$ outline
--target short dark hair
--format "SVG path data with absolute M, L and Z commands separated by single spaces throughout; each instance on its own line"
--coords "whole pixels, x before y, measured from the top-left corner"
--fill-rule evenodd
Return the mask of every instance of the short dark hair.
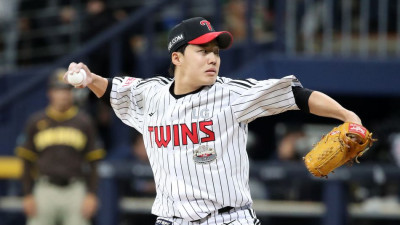
M 175 67 L 175 65 L 171 62 L 173 61 L 171 61 L 168 71 L 169 75 L 172 77 L 174 77 Z M 183 55 L 186 48 L 188 45 L 189 44 L 185 44 L 181 46 L 174 52 L 181 52 Z

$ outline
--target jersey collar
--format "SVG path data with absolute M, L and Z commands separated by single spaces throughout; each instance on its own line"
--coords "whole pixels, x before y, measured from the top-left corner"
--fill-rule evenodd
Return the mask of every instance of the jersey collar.
M 185 94 L 180 95 L 176 95 L 173 90 L 174 90 L 174 86 L 175 82 L 174 80 L 170 86 L 169 91 L 172 96 L 176 99 L 178 99 L 184 97 L 188 95 L 194 94 L 199 92 L 206 86 L 203 86 L 196 90 Z
M 51 118 L 57 121 L 64 121 L 70 119 L 75 116 L 78 112 L 78 108 L 75 106 L 72 107 L 67 110 L 68 111 L 62 112 L 56 111 L 55 109 L 50 106 L 49 105 L 46 109 L 46 114 Z

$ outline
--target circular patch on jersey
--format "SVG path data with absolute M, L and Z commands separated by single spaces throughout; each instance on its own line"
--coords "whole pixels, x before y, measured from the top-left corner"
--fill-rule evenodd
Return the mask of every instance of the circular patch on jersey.
M 208 146 L 204 145 L 200 145 L 195 151 L 194 149 L 193 159 L 195 163 L 205 164 L 214 161 L 217 157 L 216 151 L 212 148 Z

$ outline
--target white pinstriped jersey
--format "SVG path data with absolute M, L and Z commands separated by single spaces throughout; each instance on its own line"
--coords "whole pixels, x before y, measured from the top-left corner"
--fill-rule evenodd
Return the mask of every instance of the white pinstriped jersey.
M 292 86 L 302 86 L 293 75 L 278 79 L 273 79 L 258 81 L 253 79 L 237 80 L 222 77 L 218 77 L 214 85 L 207 86 L 195 93 L 176 99 L 170 94 L 169 89 L 174 80 L 163 77 L 156 77 L 145 80 L 129 77 L 112 79 L 111 104 L 117 116 L 125 123 L 142 133 L 146 149 L 155 178 L 157 193 L 152 209 L 152 213 L 159 216 L 168 217 L 176 216 L 191 221 L 206 217 L 211 212 L 227 206 L 237 207 L 252 204 L 248 182 L 249 178 L 249 163 L 246 147 L 248 129 L 247 124 L 259 117 L 277 114 L 289 110 L 298 109 L 292 91 Z M 201 145 L 212 151 L 201 154 L 194 153 Z M 203 159 L 211 155 L 217 159 L 199 163 Z

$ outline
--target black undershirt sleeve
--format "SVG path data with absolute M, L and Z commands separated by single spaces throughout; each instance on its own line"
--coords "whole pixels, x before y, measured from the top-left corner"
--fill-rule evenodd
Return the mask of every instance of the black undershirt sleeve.
M 108 82 L 107 88 L 105 92 L 101 98 L 100 96 L 100 100 L 104 102 L 109 106 L 111 107 L 110 98 L 111 91 L 112 87 L 112 78 L 107 78 Z
M 314 90 L 312 90 L 298 86 L 293 86 L 292 89 L 294 95 L 295 101 L 300 110 L 301 110 L 308 113 L 310 112 L 309 109 L 308 101 L 310 96 L 313 91 Z

